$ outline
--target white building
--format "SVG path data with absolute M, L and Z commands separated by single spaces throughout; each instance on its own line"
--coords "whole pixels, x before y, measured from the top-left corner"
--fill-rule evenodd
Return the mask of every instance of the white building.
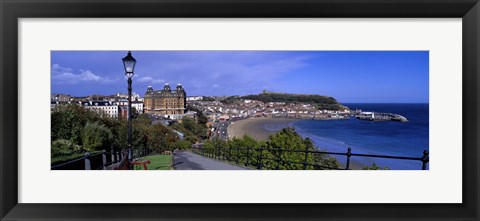
M 91 101 L 87 102 L 80 102 L 81 106 L 87 109 L 94 111 L 98 113 L 107 115 L 109 117 L 114 118 L 118 118 L 119 116 L 119 105 L 113 102 L 109 101 Z
M 132 99 L 132 101 L 136 99 L 139 100 L 141 100 L 139 99 L 143 100 L 140 95 L 134 92 L 133 92 L 131 97 Z M 128 99 L 128 94 L 118 93 L 117 93 L 114 95 L 118 98 Z
M 196 113 L 198 112 L 193 111 L 189 111 L 184 114 L 167 114 L 163 116 L 166 119 L 178 120 L 183 118 L 185 117 L 196 118 Z
M 144 113 L 144 104 L 143 102 L 133 101 L 132 104 L 132 108 L 135 108 L 137 112 L 137 113 L 142 114 L 140 113 Z M 132 113 L 134 113 L 133 110 Z
M 188 101 L 198 101 L 203 99 L 203 96 L 189 96 L 185 99 Z

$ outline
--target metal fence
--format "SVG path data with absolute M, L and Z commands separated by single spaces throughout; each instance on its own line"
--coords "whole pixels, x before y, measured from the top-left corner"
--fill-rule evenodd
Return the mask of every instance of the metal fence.
M 426 171 L 429 160 L 429 154 L 428 150 L 423 150 L 423 155 L 416 157 L 396 156 L 352 153 L 350 146 L 346 152 L 337 152 L 315 151 L 307 149 L 303 150 L 293 150 L 278 148 L 252 148 L 248 147 L 238 148 L 213 148 L 207 149 L 199 147 L 200 148 L 193 148 L 193 151 L 201 155 L 212 158 L 225 161 L 239 165 L 256 168 L 260 170 L 265 169 L 264 167 L 265 161 L 269 161 L 270 165 L 274 163 L 274 169 L 278 170 L 283 166 L 290 165 L 298 165 L 294 168 L 304 169 L 303 170 L 310 168 L 317 169 L 346 170 L 351 169 L 351 157 L 362 157 L 379 158 L 401 160 L 407 160 L 421 162 L 422 166 L 421 169 Z M 323 154 L 346 157 L 346 163 L 344 167 L 331 167 L 324 165 L 313 163 L 309 163 L 312 156 Z M 296 153 L 296 156 L 302 158 L 303 156 L 303 161 L 290 161 L 284 153 Z M 270 157 L 266 157 L 267 153 Z
M 51 166 L 51 170 L 106 170 L 109 166 L 113 166 L 121 161 L 126 155 L 128 151 L 120 151 L 122 150 L 115 151 L 111 149 L 110 153 L 103 149 L 101 153 L 92 154 L 88 152 L 85 152 L 83 157 L 81 157 L 65 162 L 54 165 Z M 154 153 L 151 149 L 146 148 L 141 150 L 137 149 L 132 150 L 133 159 L 139 158 Z

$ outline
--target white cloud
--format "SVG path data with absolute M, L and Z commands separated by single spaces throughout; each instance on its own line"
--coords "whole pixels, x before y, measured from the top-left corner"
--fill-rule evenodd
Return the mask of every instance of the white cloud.
M 60 72 L 70 72 L 74 71 L 70 68 L 63 67 L 58 64 L 53 64 L 51 68 L 53 73 L 53 71 Z
M 197 85 L 200 87 L 204 87 L 208 85 L 230 85 L 227 87 L 222 87 L 214 86 L 215 93 L 224 94 L 241 94 L 258 93 L 261 91 L 252 88 L 269 87 L 276 83 L 286 75 L 293 73 L 297 70 L 306 66 L 306 60 L 309 58 L 301 57 L 297 57 L 289 56 L 288 58 L 276 57 L 267 57 L 259 58 L 256 55 L 240 57 L 212 58 L 198 61 L 197 68 L 185 71 L 184 73 L 190 73 L 189 77 L 182 79 L 187 85 Z M 201 65 L 205 63 L 210 65 Z
M 137 81 L 141 83 L 163 83 L 167 81 L 163 79 L 156 79 L 152 77 L 148 76 L 144 77 L 140 77 L 140 78 L 135 81 Z
M 295 73 L 309 64 L 308 60 L 312 58 L 310 55 L 280 52 L 263 52 L 251 51 L 233 52 L 229 51 L 221 52 L 216 52 L 203 51 L 199 52 L 175 52 L 161 53 L 153 59 L 144 62 L 143 69 L 140 65 L 139 73 L 145 72 L 154 73 L 146 77 L 138 78 L 137 82 L 152 83 L 175 82 L 182 83 L 186 88 L 188 93 L 197 94 L 244 94 L 261 92 L 261 88 L 266 88 L 275 87 L 279 80 L 285 76 Z M 162 82 L 158 81 L 154 82 L 155 79 L 162 79 Z
M 53 84 L 77 84 L 83 82 L 109 83 L 113 82 L 114 80 L 96 74 L 89 70 L 84 70 L 80 69 L 77 73 L 74 73 L 74 70 L 70 68 L 64 67 L 58 64 L 53 64 L 51 68 L 51 78 Z

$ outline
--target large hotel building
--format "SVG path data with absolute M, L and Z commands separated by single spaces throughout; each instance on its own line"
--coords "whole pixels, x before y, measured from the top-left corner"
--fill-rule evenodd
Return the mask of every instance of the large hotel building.
M 164 86 L 163 90 L 153 90 L 152 86 L 148 86 L 147 90 L 144 97 L 144 112 L 150 114 L 161 116 L 167 116 L 171 118 L 175 118 L 177 116 L 185 114 L 186 106 L 186 93 L 181 84 L 177 85 L 175 90 L 171 90 L 170 86 L 167 82 Z

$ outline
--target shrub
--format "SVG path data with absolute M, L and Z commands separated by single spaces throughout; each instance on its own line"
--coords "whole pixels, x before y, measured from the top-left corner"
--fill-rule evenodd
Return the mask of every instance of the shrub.
M 179 141 L 174 144 L 174 148 L 179 150 L 183 150 L 190 149 L 192 147 L 192 143 L 186 140 L 183 140 Z
M 368 165 L 363 167 L 363 170 L 379 170 L 381 169 L 374 161 L 371 166 Z M 389 170 L 389 167 L 384 167 L 383 170 Z
M 80 150 L 80 146 L 68 140 L 62 139 L 60 139 L 53 142 L 52 141 L 51 151 L 52 157 L 64 156 L 65 155 L 70 155 L 79 150 Z
M 89 151 L 105 149 L 109 148 L 113 137 L 111 131 L 104 125 L 97 122 L 92 123 L 88 122 L 85 126 L 82 131 L 82 139 L 83 149 Z

